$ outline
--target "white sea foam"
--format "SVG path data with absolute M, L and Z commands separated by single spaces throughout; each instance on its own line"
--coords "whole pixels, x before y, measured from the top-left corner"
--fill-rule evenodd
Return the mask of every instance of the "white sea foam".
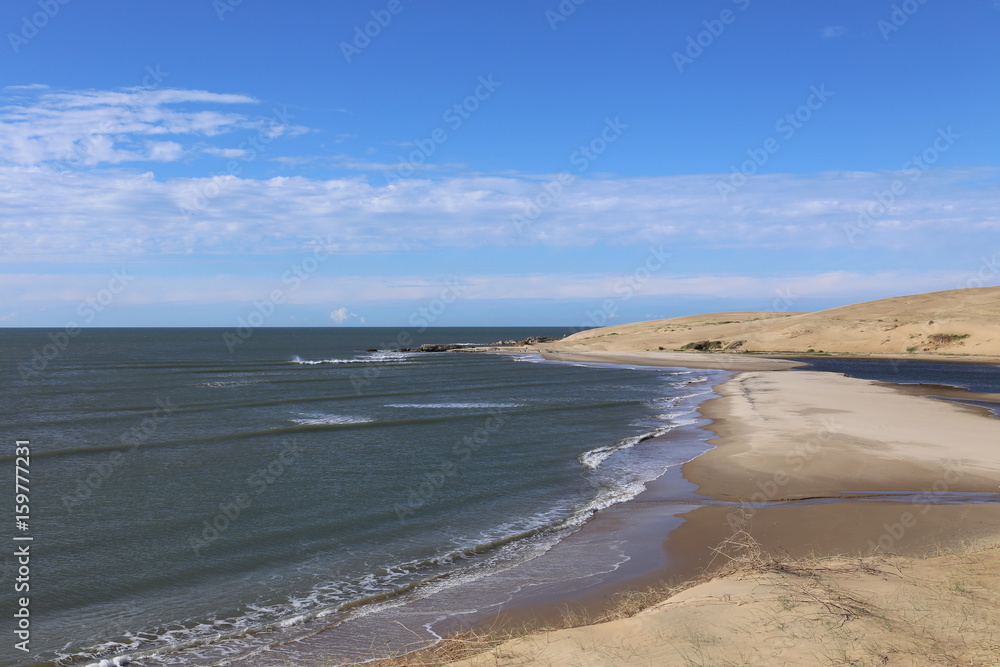
M 215 381 L 202 383 L 201 386 L 213 388 L 228 388 L 254 385 L 264 382 L 263 380 L 244 380 L 242 381 Z
M 292 422 L 302 425 L 327 425 L 363 423 L 373 421 L 372 418 L 347 415 L 314 413 L 298 413 L 303 418 L 291 419 Z
M 327 364 L 331 365 L 344 364 L 354 364 L 400 362 L 404 362 L 421 353 L 385 350 L 366 353 L 357 357 L 349 358 L 304 359 L 297 355 L 291 359 L 291 363 L 302 365 L 318 365 Z
M 578 460 L 585 466 L 591 469 L 596 469 L 608 458 L 612 455 L 620 451 L 631 448 L 643 441 L 662 435 L 670 430 L 670 427 L 665 428 L 620 440 L 612 445 L 601 446 L 590 450 L 579 455 Z
M 314 360 L 306 360 L 296 355 L 292 360 L 292 363 L 303 365 L 337 364 L 364 363 L 371 361 L 367 359 L 341 359 L 337 358 Z
M 380 362 L 391 361 L 402 361 L 424 354 L 419 352 L 406 352 L 394 350 L 376 350 L 378 351 L 369 352 L 358 358 L 363 361 Z

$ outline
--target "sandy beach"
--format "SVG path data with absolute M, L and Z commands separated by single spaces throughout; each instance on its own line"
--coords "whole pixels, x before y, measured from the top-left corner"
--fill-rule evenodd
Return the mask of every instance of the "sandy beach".
M 821 372 L 751 370 L 715 388 L 721 398 L 708 401 L 701 410 L 712 422 L 716 448 L 686 464 L 682 474 L 698 485 L 697 494 L 726 504 L 709 504 L 685 514 L 685 523 L 663 538 L 666 553 L 707 563 L 710 574 L 699 583 L 629 618 L 518 637 L 456 664 L 472 665 L 857 665 L 1000 664 L 1000 473 L 1000 421 L 982 409 L 929 398 L 883 384 Z M 639 364 L 643 354 L 601 352 L 567 359 Z
M 755 502 L 906 491 L 963 491 L 996 492 L 1000 483 L 1000 420 L 982 417 L 952 403 L 900 393 L 889 387 L 830 373 L 799 371 L 792 373 L 744 373 L 715 389 L 724 397 L 703 405 L 703 414 L 713 420 L 712 429 L 719 434 L 718 447 L 685 466 L 685 474 L 701 486 L 700 492 L 716 497 Z

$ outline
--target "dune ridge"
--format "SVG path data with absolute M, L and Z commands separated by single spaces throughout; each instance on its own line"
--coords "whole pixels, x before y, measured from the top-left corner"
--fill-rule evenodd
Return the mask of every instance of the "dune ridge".
M 558 352 L 589 351 L 675 351 L 749 353 L 821 353 L 845 355 L 877 355 L 946 358 L 979 357 L 1000 357 L 1000 286 L 962 289 L 895 297 L 808 313 L 790 312 L 745 312 L 704 314 L 610 326 L 581 332 L 542 347 Z

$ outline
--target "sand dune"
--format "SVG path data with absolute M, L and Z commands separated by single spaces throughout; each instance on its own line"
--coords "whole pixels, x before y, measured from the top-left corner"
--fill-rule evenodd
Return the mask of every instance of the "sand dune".
M 579 333 L 543 347 L 557 351 L 673 351 L 700 347 L 731 352 L 787 352 L 880 355 L 970 357 L 1000 357 L 1000 287 L 983 287 L 904 296 L 851 305 L 812 313 L 747 312 L 698 315 L 605 327 Z

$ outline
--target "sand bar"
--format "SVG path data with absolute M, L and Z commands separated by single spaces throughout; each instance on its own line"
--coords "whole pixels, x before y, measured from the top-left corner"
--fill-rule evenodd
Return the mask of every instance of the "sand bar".
M 948 402 L 906 394 L 873 382 L 822 372 L 799 371 L 792 373 L 745 373 L 715 388 L 724 398 L 706 402 L 701 412 L 713 420 L 712 430 L 719 434 L 718 447 L 686 465 L 685 476 L 701 486 L 699 493 L 725 499 L 768 501 L 808 497 L 833 497 L 854 493 L 893 491 L 948 491 L 997 492 L 1000 488 L 1000 420 L 974 414 L 969 409 Z

